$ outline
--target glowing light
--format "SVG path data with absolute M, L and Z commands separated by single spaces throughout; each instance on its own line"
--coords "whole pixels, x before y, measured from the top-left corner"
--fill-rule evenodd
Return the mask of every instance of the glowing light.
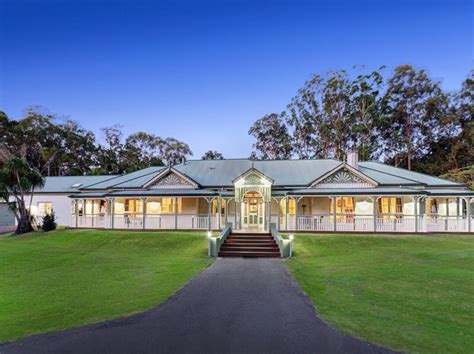
M 207 237 L 210 238 L 212 237 L 212 232 L 210 231 L 207 232 Z
M 292 241 L 293 241 L 294 237 L 291 233 L 289 236 L 289 240 Z

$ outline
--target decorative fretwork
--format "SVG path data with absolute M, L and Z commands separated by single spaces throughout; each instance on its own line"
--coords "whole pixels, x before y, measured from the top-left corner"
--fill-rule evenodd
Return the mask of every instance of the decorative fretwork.
M 169 173 L 169 174 L 165 176 L 158 181 L 149 188 L 152 189 L 169 189 L 190 188 L 194 188 L 194 186 L 185 179 L 179 176 L 174 173 Z
M 314 185 L 314 188 L 365 188 L 374 187 L 374 185 L 368 181 L 358 176 L 345 168 L 344 168 L 328 176 L 321 181 Z
M 261 177 L 254 173 L 253 173 L 251 174 L 250 174 L 244 178 L 244 185 L 261 185 L 263 184 L 261 178 Z
M 366 182 L 357 176 L 351 173 L 346 170 L 340 170 L 334 174 L 329 176 L 322 181 L 320 182 L 323 183 L 366 183 Z

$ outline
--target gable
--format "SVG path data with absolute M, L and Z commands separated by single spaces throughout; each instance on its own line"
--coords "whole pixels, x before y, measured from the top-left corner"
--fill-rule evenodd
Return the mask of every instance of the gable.
M 197 183 L 181 173 L 171 168 L 169 168 L 164 171 L 153 178 L 153 179 L 146 183 L 143 187 L 147 189 L 194 189 L 198 188 Z
M 350 166 L 344 164 L 336 170 L 329 173 L 323 176 L 317 180 L 312 183 L 311 187 L 314 188 L 369 188 L 377 186 L 377 182 L 366 176 L 359 171 L 355 169 Z

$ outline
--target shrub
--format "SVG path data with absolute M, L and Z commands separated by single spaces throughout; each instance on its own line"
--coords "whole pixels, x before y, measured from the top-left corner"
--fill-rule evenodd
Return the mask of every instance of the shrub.
M 42 222 L 42 228 L 45 232 L 49 231 L 54 230 L 56 229 L 57 225 L 54 212 L 52 210 L 51 214 L 47 214 L 43 217 Z

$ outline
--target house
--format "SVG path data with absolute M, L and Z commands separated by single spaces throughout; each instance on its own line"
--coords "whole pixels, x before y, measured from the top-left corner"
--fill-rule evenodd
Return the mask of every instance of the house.
M 474 193 L 463 184 L 375 162 L 358 162 L 356 153 L 350 153 L 347 163 L 331 159 L 309 160 L 253 160 L 243 159 L 213 160 L 193 160 L 169 167 L 151 167 L 121 176 L 48 177 L 44 188 L 35 193 L 32 206 L 33 212 L 37 217 L 54 209 L 60 224 L 81 228 L 138 229 L 220 230 L 228 222 L 237 230 L 268 230 L 272 222 L 281 231 L 356 232 L 474 232 L 473 209 Z

